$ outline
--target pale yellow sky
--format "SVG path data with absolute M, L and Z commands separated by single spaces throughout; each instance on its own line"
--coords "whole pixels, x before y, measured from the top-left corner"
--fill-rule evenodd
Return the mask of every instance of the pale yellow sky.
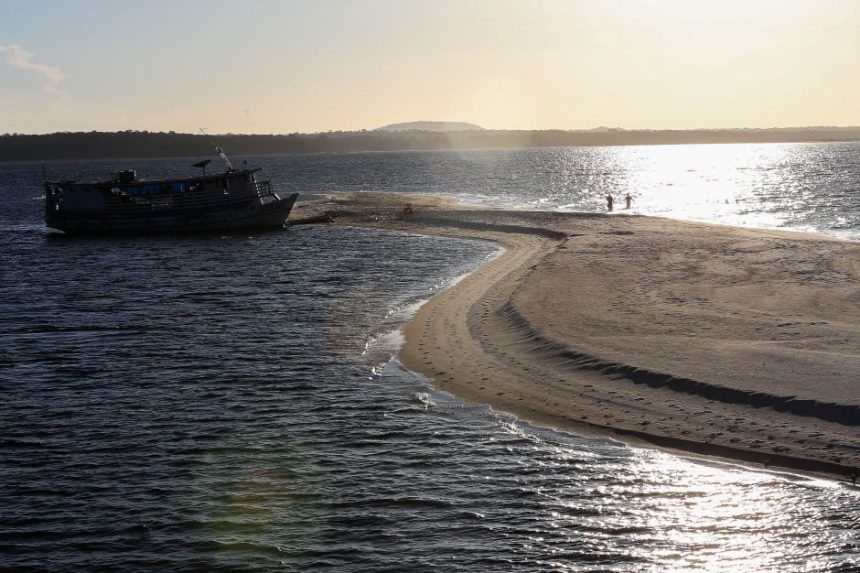
M 256 1 L 158 1 L 137 3 L 0 0 L 0 132 L 43 132 L 60 130 L 131 129 L 260 133 L 368 129 L 392 122 L 422 120 L 466 121 L 497 129 L 586 129 L 597 126 L 666 129 L 860 124 L 860 0 L 604 0 L 512 1 L 500 0 Z M 129 36 L 128 23 L 147 34 Z

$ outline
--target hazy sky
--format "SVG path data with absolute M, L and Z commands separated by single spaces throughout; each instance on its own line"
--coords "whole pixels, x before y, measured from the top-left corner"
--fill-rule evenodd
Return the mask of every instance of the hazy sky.
M 602 125 L 635 128 L 757 127 L 811 125 L 860 125 L 860 0 L 379 0 L 305 1 L 271 0 L 0 0 L 0 133 L 131 129 L 257 133 L 367 129 L 394 122 L 418 120 L 466 121 L 497 129 L 589 128 Z

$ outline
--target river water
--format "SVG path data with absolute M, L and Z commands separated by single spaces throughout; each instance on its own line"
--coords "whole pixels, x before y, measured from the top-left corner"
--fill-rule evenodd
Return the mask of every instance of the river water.
M 761 471 L 537 428 L 485 406 L 466 404 L 433 389 L 431 381 L 403 369 L 396 360 L 397 330 L 418 304 L 497 252 L 485 243 L 335 227 L 299 227 L 277 232 L 131 238 L 64 238 L 47 233 L 41 219 L 41 166 L 33 163 L 0 163 L 0 569 L 63 570 L 277 571 L 855 571 L 860 569 L 860 488 L 783 472 Z M 799 145 L 683 146 L 247 157 L 275 180 L 279 189 L 312 194 L 340 190 L 373 190 L 454 195 L 467 202 L 521 208 L 599 211 L 607 194 L 633 197 L 633 211 L 736 224 L 810 230 L 848 238 L 860 238 L 860 144 L 807 144 Z M 144 176 L 188 173 L 191 159 L 51 163 L 45 166 L 51 176 L 82 179 L 130 166 Z

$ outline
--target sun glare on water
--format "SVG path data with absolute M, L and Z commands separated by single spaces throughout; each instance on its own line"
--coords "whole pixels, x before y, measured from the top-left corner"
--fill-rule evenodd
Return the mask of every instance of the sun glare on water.
M 759 211 L 762 202 L 774 200 L 771 196 L 789 194 L 791 182 L 770 180 L 767 173 L 782 164 L 791 152 L 790 146 L 784 145 L 692 145 L 653 147 L 649 148 L 633 147 L 619 149 L 619 160 L 625 163 L 627 191 L 639 196 L 639 205 L 649 213 L 691 219 L 717 221 L 728 224 L 774 227 L 784 222 L 777 216 L 766 212 L 757 212 L 755 221 L 750 220 L 749 211 Z M 772 211 L 780 211 L 787 207 L 783 199 L 773 206 Z
M 620 495 L 638 501 L 643 525 L 653 533 L 640 548 L 642 557 L 655 564 L 649 571 L 680 573 L 706 572 L 723 573 L 746 573 L 758 571 L 772 571 L 794 562 L 797 571 L 827 570 L 828 564 L 810 555 L 810 532 L 802 529 L 802 525 L 827 520 L 821 507 L 797 494 L 803 490 L 832 490 L 834 496 L 847 494 L 842 486 L 832 482 L 781 472 L 754 471 L 734 464 L 686 459 L 658 451 L 638 450 L 636 454 L 637 472 L 647 477 L 626 488 Z

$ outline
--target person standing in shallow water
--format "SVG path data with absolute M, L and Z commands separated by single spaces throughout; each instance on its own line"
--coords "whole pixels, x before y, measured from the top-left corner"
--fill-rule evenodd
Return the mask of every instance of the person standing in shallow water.
M 624 199 L 625 203 L 625 209 L 631 209 L 632 199 L 628 192 L 625 197 Z
M 607 210 L 611 212 L 612 210 L 613 212 L 613 207 L 614 201 L 612 196 L 611 194 L 606 196 L 607 206 Z

